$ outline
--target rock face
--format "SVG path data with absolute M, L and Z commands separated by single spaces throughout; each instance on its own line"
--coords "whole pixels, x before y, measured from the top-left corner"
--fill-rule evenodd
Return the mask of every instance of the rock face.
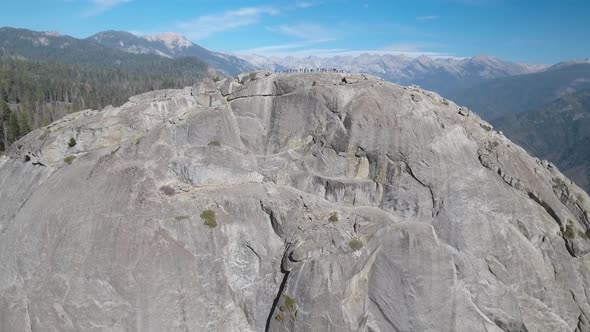
M 469 111 L 419 88 L 403 87 L 362 75 L 326 74 L 275 75 L 261 72 L 184 89 L 153 92 L 135 97 L 120 108 L 79 112 L 31 133 L 13 145 L 9 154 L 0 160 L 0 330 L 121 331 L 590 331 L 590 239 L 590 198 L 549 163 L 533 158 Z

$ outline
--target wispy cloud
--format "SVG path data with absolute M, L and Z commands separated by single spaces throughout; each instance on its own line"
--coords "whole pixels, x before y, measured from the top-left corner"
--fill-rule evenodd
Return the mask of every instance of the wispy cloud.
M 121 3 L 129 1 L 130 0 L 92 0 L 92 2 L 98 5 L 110 7 L 114 6 Z
M 314 6 L 315 4 L 313 2 L 305 1 L 298 1 L 295 3 L 295 7 L 298 8 L 309 8 Z
M 465 5 L 484 5 L 500 3 L 506 1 L 504 0 L 442 0 L 442 1 L 460 4 Z
M 273 7 L 247 7 L 228 11 L 218 14 L 201 16 L 189 21 L 177 24 L 177 28 L 182 33 L 191 39 L 196 40 L 204 39 L 216 33 L 233 30 L 246 26 L 257 24 L 264 15 L 276 15 L 280 14 L 280 9 Z
M 430 21 L 437 20 L 441 17 L 437 15 L 427 15 L 425 16 L 419 16 L 415 18 L 419 21 L 425 22 L 423 21 Z
M 336 33 L 330 29 L 322 25 L 313 23 L 301 23 L 294 25 L 282 25 L 278 27 L 274 28 L 269 28 L 269 30 L 283 34 L 297 39 L 306 40 L 319 40 L 326 41 L 335 39 Z
M 323 42 L 322 40 L 312 41 L 299 42 L 282 44 L 264 46 L 247 49 L 241 50 L 232 53 L 247 54 L 267 55 L 271 55 L 278 54 L 284 52 L 291 52 L 289 51 L 304 49 L 319 43 Z
M 424 48 L 424 44 L 410 43 L 398 43 L 400 44 L 395 44 L 389 45 L 383 48 L 382 47 L 382 51 L 403 52 L 422 52 Z
M 107 11 L 118 5 L 133 1 L 131 0 L 90 0 L 91 4 L 92 4 L 90 8 L 86 10 L 83 14 L 83 16 L 95 16 Z
M 409 57 L 418 57 L 424 55 L 436 58 L 460 58 L 453 54 L 431 51 L 424 51 L 425 44 L 395 44 L 379 49 L 359 49 L 333 48 L 321 47 L 321 41 L 309 42 L 291 43 L 285 44 L 271 45 L 248 49 L 232 52 L 236 54 L 250 55 L 253 54 L 269 57 L 284 57 L 289 56 L 301 58 L 310 56 L 323 57 L 346 56 L 358 56 L 362 54 L 381 55 L 403 55 Z

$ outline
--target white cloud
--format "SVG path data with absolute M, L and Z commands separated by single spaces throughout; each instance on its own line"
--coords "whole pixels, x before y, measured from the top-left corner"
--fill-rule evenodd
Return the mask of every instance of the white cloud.
M 438 15 L 428 15 L 426 16 L 419 16 L 415 18 L 419 21 L 431 21 L 436 20 L 440 18 Z
M 498 2 L 502 1 L 504 0 L 446 0 L 444 1 L 467 5 L 483 5 Z
M 314 44 L 318 44 L 322 41 L 317 41 L 313 42 L 306 42 L 283 44 L 264 46 L 232 52 L 237 54 L 250 55 L 254 54 L 269 57 L 285 57 L 290 56 L 300 58 L 311 56 L 322 57 L 349 56 L 358 56 L 362 54 L 383 55 L 402 55 L 410 57 L 418 57 L 424 55 L 436 58 L 460 58 L 453 54 L 421 50 L 422 44 L 395 44 L 379 49 L 363 49 L 359 50 L 340 48 L 336 48 L 314 47 Z
M 403 55 L 409 57 L 429 56 L 435 58 L 459 58 L 452 54 L 433 52 L 418 52 L 396 51 L 390 51 L 366 49 L 358 50 L 334 48 L 332 49 L 316 48 L 318 49 L 304 49 L 287 52 L 275 52 L 267 56 L 286 57 L 286 56 L 301 57 L 306 57 L 311 56 L 324 57 L 347 56 L 357 57 L 363 54 L 378 55 Z
M 274 54 L 286 52 L 288 53 L 294 50 L 298 50 L 303 49 L 317 43 L 321 43 L 323 41 L 319 40 L 317 41 L 311 41 L 292 43 L 272 45 L 252 48 L 238 51 L 234 52 L 240 54 L 256 54 L 261 55 Z
M 259 22 L 262 16 L 267 15 L 276 15 L 280 14 L 280 10 L 273 7 L 248 7 L 227 11 L 219 14 L 202 16 L 190 21 L 178 23 L 177 28 L 181 33 L 194 40 L 198 40 L 206 38 L 216 33 L 233 30 L 246 26 L 255 24 Z
M 444 45 L 437 43 L 398 43 L 396 44 L 391 44 L 386 46 L 381 49 L 382 51 L 403 52 L 413 52 L 418 53 L 423 52 L 427 49 L 443 48 Z
M 319 24 L 311 23 L 301 23 L 294 25 L 282 25 L 276 28 L 269 28 L 269 30 L 283 34 L 288 36 L 302 40 L 321 40 L 323 41 L 334 40 L 336 34 L 331 30 Z
M 298 8 L 309 8 L 314 6 L 315 4 L 311 2 L 305 1 L 298 1 L 295 3 L 295 7 Z
M 111 7 L 121 3 L 127 2 L 130 0 L 92 0 L 93 3 L 97 5 Z
M 397 44 L 389 45 L 385 47 L 382 49 L 383 51 L 402 52 L 419 52 L 422 47 L 421 45 L 417 44 L 407 43 L 409 44 Z
M 92 6 L 83 13 L 83 16 L 95 16 L 107 11 L 120 4 L 121 4 L 133 1 L 131 0 L 89 0 L 92 4 Z

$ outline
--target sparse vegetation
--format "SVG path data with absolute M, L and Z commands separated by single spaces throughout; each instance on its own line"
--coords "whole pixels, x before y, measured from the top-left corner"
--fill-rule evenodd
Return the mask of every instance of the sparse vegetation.
M 72 137 L 72 139 L 71 137 L 68 143 L 68 145 L 70 148 L 74 147 L 77 143 L 75 139 L 75 138 Z
M 160 187 L 160 191 L 167 196 L 172 196 L 176 194 L 176 193 L 175 189 L 167 185 L 165 185 Z
M 292 297 L 288 295 L 284 294 L 286 295 L 283 295 L 284 304 L 278 308 L 282 312 L 287 312 L 293 314 L 296 312 L 296 300 Z
M 203 220 L 205 225 L 211 228 L 213 228 L 217 226 L 215 211 L 211 210 L 206 210 L 202 212 L 200 216 L 202 220 Z
M 480 127 L 487 131 L 487 132 L 491 132 L 493 129 L 492 127 L 484 124 L 480 124 Z
M 567 185 L 566 182 L 559 178 L 554 178 L 553 185 L 553 189 L 555 190 L 564 191 L 567 189 Z
M 173 217 L 176 218 L 174 219 L 178 221 L 190 219 L 190 216 L 183 215 L 181 216 L 177 216 Z
M 569 220 L 564 233 L 565 237 L 569 239 L 574 239 L 576 234 L 575 233 L 572 221 L 570 220 Z
M 364 244 L 362 241 L 362 240 L 355 238 L 356 239 L 352 239 L 349 243 L 349 247 L 354 251 L 357 251 L 363 248 Z
M 76 158 L 75 156 L 71 155 L 68 156 L 64 158 L 64 162 L 69 165 L 73 164 L 72 163 Z
M 280 313 L 276 315 L 275 318 L 278 321 L 283 321 L 284 319 L 284 315 L 281 313 Z
M 328 219 L 329 221 L 335 223 L 333 222 L 337 222 L 339 221 L 339 217 L 337 213 L 337 212 L 333 211 Z
M 583 239 L 588 240 L 590 240 L 590 231 L 586 231 L 586 232 L 579 231 L 577 235 Z

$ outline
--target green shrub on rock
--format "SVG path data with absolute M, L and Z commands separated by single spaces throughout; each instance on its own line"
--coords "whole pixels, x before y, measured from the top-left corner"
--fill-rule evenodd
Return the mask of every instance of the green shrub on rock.
M 78 143 L 76 142 L 75 138 L 72 137 L 72 139 L 71 137 L 68 143 L 68 147 L 72 148 L 73 147 Z
M 357 251 L 364 247 L 364 243 L 359 239 L 353 239 L 349 242 L 349 246 L 353 251 Z
M 566 228 L 564 234 L 566 238 L 571 239 L 575 238 L 575 233 L 572 221 L 570 220 L 566 226 Z
M 588 240 L 590 240 L 590 231 L 583 232 L 579 231 L 577 235 L 583 239 Z
M 211 228 L 213 228 L 217 226 L 216 218 L 215 215 L 215 211 L 211 210 L 206 210 L 202 212 L 200 216 L 203 220 L 205 225 L 206 225 Z
M 338 212 L 332 212 L 332 213 L 328 219 L 331 222 L 335 222 L 339 221 L 339 217 L 337 213 Z
M 64 158 L 64 162 L 69 165 L 73 163 L 72 162 L 77 158 L 75 156 L 71 155 L 68 156 Z
M 284 318 L 283 313 L 290 313 L 293 318 L 296 314 L 296 302 L 295 298 L 285 294 L 284 296 L 283 294 L 283 305 L 279 307 L 279 309 L 281 318 Z

